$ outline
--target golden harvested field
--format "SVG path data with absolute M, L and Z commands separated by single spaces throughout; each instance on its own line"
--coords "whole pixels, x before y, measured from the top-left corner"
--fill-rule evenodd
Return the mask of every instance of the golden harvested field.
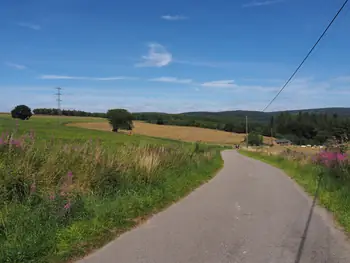
M 208 143 L 217 144 L 230 145 L 242 143 L 244 140 L 245 134 L 235 134 L 227 132 L 209 129 L 193 127 L 172 126 L 166 125 L 159 125 L 146 123 L 138 121 L 134 121 L 134 128 L 132 133 L 155 137 L 165 138 L 193 142 L 200 141 Z M 66 125 L 72 126 L 98 130 L 111 131 L 111 128 L 108 122 L 98 122 L 93 123 L 70 123 Z M 268 137 L 264 137 L 264 142 L 269 142 L 271 139 Z

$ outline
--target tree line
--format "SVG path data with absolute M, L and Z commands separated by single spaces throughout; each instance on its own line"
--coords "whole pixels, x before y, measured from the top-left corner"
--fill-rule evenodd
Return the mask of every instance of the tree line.
M 77 110 L 66 110 L 64 109 L 60 111 L 56 108 L 36 108 L 38 109 L 34 109 L 33 112 L 34 114 L 45 115 L 56 115 L 71 116 L 90 117 L 97 117 L 106 118 L 107 116 L 107 114 L 106 113 L 88 112 Z

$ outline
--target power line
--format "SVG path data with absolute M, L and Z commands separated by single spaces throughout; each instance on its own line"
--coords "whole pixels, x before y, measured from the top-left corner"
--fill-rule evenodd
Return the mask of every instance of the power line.
M 62 88 L 60 87 L 59 87 L 54 88 L 58 91 L 57 92 L 55 95 L 57 96 L 56 102 L 57 100 L 57 105 L 58 115 L 61 115 L 61 102 L 62 102 L 61 98 L 62 94 L 61 92 Z
M 342 11 L 348 2 L 350 0 L 346 0 L 333 18 L 327 27 L 314 45 L 303 60 L 291 76 L 279 91 L 275 96 L 268 104 L 264 109 L 263 112 L 265 112 L 268 107 L 275 101 L 280 94 L 286 87 L 291 81 L 308 58 L 325 35 L 336 19 Z

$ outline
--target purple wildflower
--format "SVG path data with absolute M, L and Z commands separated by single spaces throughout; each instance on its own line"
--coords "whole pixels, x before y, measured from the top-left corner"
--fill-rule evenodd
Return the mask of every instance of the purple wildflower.
M 65 210 L 69 210 L 71 206 L 71 204 L 69 200 L 68 202 L 64 207 Z
M 18 140 L 12 139 L 10 143 L 16 147 L 21 147 L 21 142 Z
M 73 174 L 70 170 L 67 174 L 68 178 L 70 178 L 74 175 Z
M 328 167 L 335 166 L 341 164 L 343 164 L 346 160 L 347 162 L 347 158 L 346 154 L 344 154 L 336 152 L 328 152 L 324 151 L 320 153 L 315 157 L 315 162 L 326 166 Z

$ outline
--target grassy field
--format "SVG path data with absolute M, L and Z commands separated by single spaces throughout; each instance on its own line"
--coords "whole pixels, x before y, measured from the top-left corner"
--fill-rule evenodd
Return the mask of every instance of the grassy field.
M 199 141 L 213 144 L 230 145 L 239 144 L 244 141 L 245 135 L 243 134 L 236 134 L 217 130 L 193 127 L 172 126 L 168 125 L 158 125 L 146 123 L 145 122 L 135 121 L 134 126 L 133 133 L 141 135 L 178 140 L 190 142 L 194 142 Z M 111 130 L 109 125 L 106 120 L 105 122 L 70 123 L 69 126 L 80 127 L 94 130 L 98 130 L 109 131 Z M 268 143 L 272 140 L 268 137 L 264 137 L 264 141 Z
M 65 118 L 35 116 L 28 121 L 15 121 L 7 115 L 0 115 L 0 262 L 63 262 L 82 256 L 112 239 L 122 232 L 142 222 L 145 218 L 184 196 L 204 182 L 210 179 L 222 165 L 219 147 L 154 138 L 136 134 L 131 136 L 124 134 L 70 127 L 63 125 L 71 122 L 78 123 L 88 121 L 92 123 L 104 123 L 104 119 L 71 117 Z
M 148 137 L 135 134 L 132 137 L 122 133 L 103 132 L 95 130 L 87 129 L 66 125 L 72 123 L 78 124 L 87 122 L 92 123 L 106 123 L 105 119 L 89 117 L 73 117 L 41 116 L 34 116 L 28 121 L 15 121 L 7 114 L 0 114 L 0 131 L 7 131 L 16 129 L 18 134 L 26 133 L 32 130 L 35 133 L 38 140 L 46 140 L 51 139 L 73 141 L 71 140 L 84 141 L 91 139 L 98 139 L 103 142 L 120 143 L 122 144 L 127 143 L 143 143 L 141 142 L 158 144 L 171 143 L 176 143 L 176 142 L 169 140 Z M 15 124 L 21 124 L 17 127 Z
M 350 168 L 346 167 L 341 170 L 324 169 L 309 162 L 303 162 L 303 160 L 289 160 L 281 156 L 268 155 L 256 152 L 240 151 L 244 155 L 265 162 L 283 170 L 300 185 L 311 195 L 315 194 L 317 185 L 317 181 L 320 175 L 322 178 L 318 195 L 318 202 L 327 209 L 332 212 L 337 222 L 350 234 L 350 177 Z

